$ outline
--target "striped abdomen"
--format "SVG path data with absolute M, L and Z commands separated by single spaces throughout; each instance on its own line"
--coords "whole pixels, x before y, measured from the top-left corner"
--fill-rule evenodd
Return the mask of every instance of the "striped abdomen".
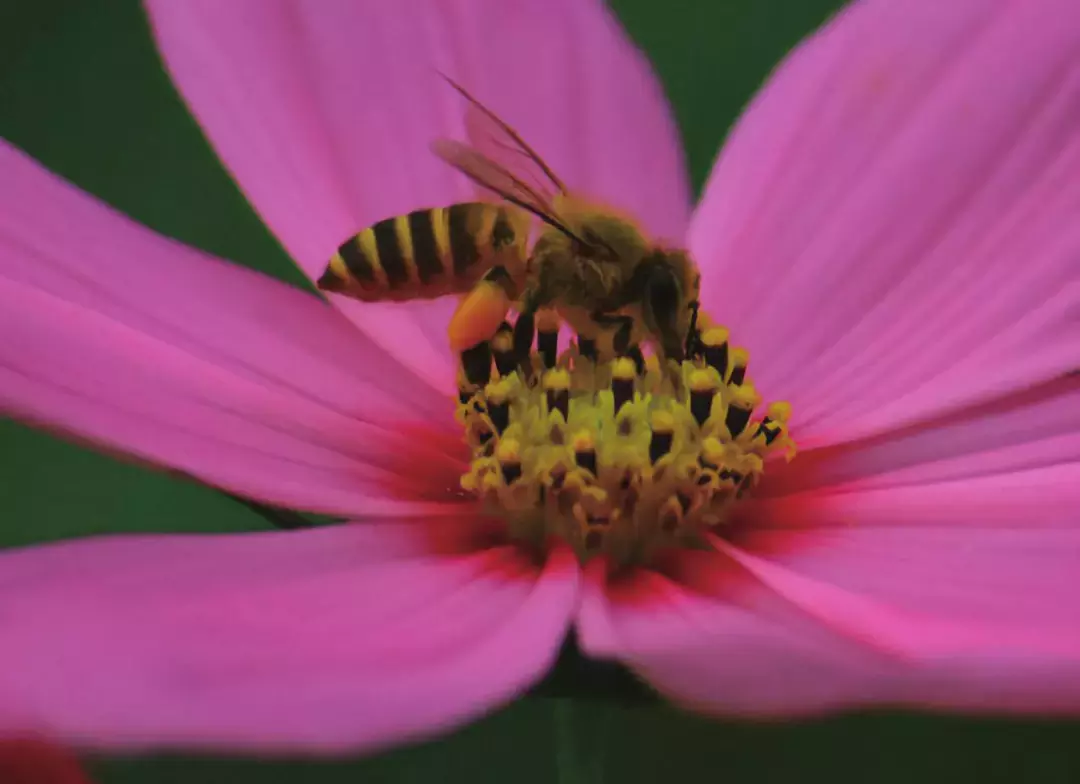
M 504 264 L 513 277 L 517 277 L 524 265 L 529 227 L 528 215 L 511 206 L 491 203 L 461 203 L 445 208 L 424 209 L 381 221 L 355 235 L 340 246 L 317 283 L 319 288 L 367 301 L 423 299 L 468 291 L 493 265 Z

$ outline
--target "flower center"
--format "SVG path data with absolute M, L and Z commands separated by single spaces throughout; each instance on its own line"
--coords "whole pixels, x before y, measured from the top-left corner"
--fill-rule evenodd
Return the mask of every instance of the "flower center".
M 788 434 L 789 404 L 771 403 L 760 420 L 753 415 L 761 400 L 747 375 L 747 351 L 729 348 L 727 330 L 711 327 L 700 336 L 694 356 L 663 373 L 655 356 L 644 358 L 636 348 L 614 361 L 597 363 L 594 343 L 580 338 L 560 354 L 556 322 L 541 320 L 535 350 L 519 364 L 508 325 L 491 341 L 464 354 L 457 415 L 473 457 L 468 471 L 461 479 L 462 487 L 506 520 L 511 537 L 541 545 L 554 534 L 568 542 L 583 560 L 602 552 L 618 563 L 642 562 L 661 546 L 700 546 L 704 533 L 723 525 L 732 505 L 760 481 L 768 456 L 782 452 L 792 460 L 796 446 Z

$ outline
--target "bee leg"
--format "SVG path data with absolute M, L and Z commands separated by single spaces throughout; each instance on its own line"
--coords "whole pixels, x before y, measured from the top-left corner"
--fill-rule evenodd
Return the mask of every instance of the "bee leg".
M 617 326 L 613 338 L 613 349 L 616 356 L 625 356 L 630 348 L 630 343 L 634 321 L 632 317 L 627 315 L 619 315 L 600 312 L 594 312 L 591 317 L 597 324 L 605 326 Z
M 581 358 L 591 361 L 595 364 L 598 360 L 597 339 L 588 337 L 579 332 L 576 337 L 578 353 Z
M 643 373 L 645 367 L 644 358 L 639 346 L 630 346 L 630 341 L 634 322 L 632 316 L 603 313 L 595 313 L 591 315 L 593 320 L 602 325 L 618 325 L 613 338 L 613 347 L 617 356 L 629 356 L 634 362 L 638 373 Z M 678 396 L 682 394 L 682 381 L 679 366 L 683 358 L 681 354 L 683 347 L 681 341 L 671 353 L 663 352 L 663 371 Z
M 491 348 L 497 371 L 500 377 L 506 377 L 517 370 L 517 357 L 513 345 L 513 327 L 506 321 L 502 321 L 495 335 L 490 342 Z
M 542 361 L 545 370 L 550 370 L 556 367 L 559 355 L 558 342 L 560 319 L 555 309 L 541 309 L 537 312 L 536 325 L 536 339 L 537 349 Z
M 513 343 L 514 351 L 517 358 L 519 370 L 526 381 L 531 381 L 533 376 L 532 357 L 532 347 L 536 334 L 536 312 L 545 304 L 537 289 L 529 289 L 525 293 L 520 304 L 518 316 L 514 326 Z
M 514 352 L 520 368 L 527 373 L 531 372 L 531 351 L 535 335 L 535 311 L 522 310 L 519 314 L 514 326 L 513 339 Z
M 629 349 L 633 325 L 633 319 L 630 317 L 624 317 L 625 319 L 618 328 L 613 338 L 613 348 L 617 356 L 625 356 Z
M 462 367 L 466 380 L 473 386 L 482 389 L 491 379 L 492 353 L 489 342 L 484 341 L 460 353 Z

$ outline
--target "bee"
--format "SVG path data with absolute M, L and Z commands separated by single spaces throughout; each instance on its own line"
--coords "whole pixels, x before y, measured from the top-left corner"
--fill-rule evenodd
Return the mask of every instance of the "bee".
M 466 202 L 442 207 L 416 210 L 405 215 L 384 219 L 348 238 L 335 252 L 317 283 L 318 289 L 342 294 L 361 301 L 406 301 L 473 292 L 473 296 L 462 302 L 452 322 L 451 343 L 456 352 L 490 339 L 495 330 L 474 308 L 502 308 L 504 314 L 511 304 L 510 295 L 524 282 L 531 218 L 514 206 L 480 202 Z
M 340 245 L 317 286 L 363 300 L 404 300 L 458 294 L 463 296 L 447 328 L 452 349 L 462 355 L 488 341 L 501 329 L 511 308 L 519 313 L 513 329 L 513 346 L 524 365 L 535 331 L 535 316 L 540 309 L 551 309 L 582 338 L 597 344 L 601 334 L 611 338 L 604 351 L 622 355 L 644 343 L 652 343 L 666 359 L 680 362 L 696 350 L 701 275 L 686 250 L 654 243 L 631 216 L 574 195 L 534 150 L 512 128 L 458 84 L 444 76 L 466 102 L 466 143 L 440 138 L 431 145 L 434 153 L 496 199 L 417 211 L 374 224 Z M 539 232 L 530 246 L 531 228 L 538 219 Z

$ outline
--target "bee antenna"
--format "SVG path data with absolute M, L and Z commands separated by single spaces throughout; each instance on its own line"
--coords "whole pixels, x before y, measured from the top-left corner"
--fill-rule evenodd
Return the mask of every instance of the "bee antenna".
M 434 69 L 436 74 L 444 80 L 457 91 L 464 95 L 468 95 L 464 89 L 459 83 L 437 67 Z

